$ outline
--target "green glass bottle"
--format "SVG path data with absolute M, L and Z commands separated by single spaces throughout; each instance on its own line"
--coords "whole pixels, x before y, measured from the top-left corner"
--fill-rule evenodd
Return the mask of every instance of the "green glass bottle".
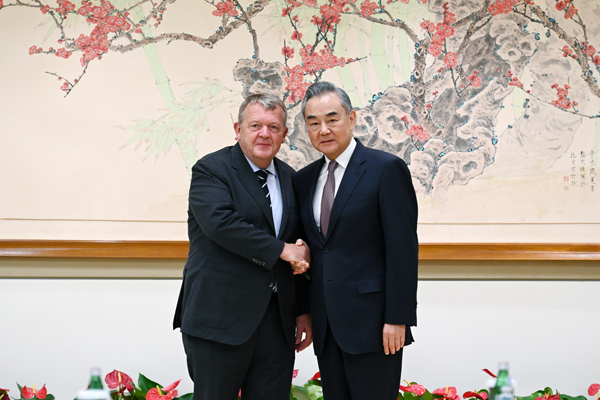
M 98 368 L 92 368 L 91 371 L 91 378 L 90 383 L 88 387 L 88 389 L 98 389 L 102 390 L 103 389 L 103 385 L 102 383 L 100 369 Z
M 508 362 L 503 362 L 499 364 L 499 371 L 497 376 L 495 385 L 493 389 L 492 400 L 514 400 L 514 389 L 512 380 L 508 372 Z
M 76 399 L 79 400 L 111 400 L 109 392 L 105 391 L 103 387 L 100 370 L 99 368 L 91 368 L 91 377 L 89 385 L 86 389 L 79 392 Z

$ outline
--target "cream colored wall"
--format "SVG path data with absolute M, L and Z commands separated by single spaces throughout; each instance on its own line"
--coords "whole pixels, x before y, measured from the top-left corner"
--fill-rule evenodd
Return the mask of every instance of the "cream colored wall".
M 591 383 L 600 381 L 598 369 L 600 318 L 600 281 L 539 281 L 421 280 L 419 288 L 419 326 L 415 329 L 416 343 L 406 349 L 402 378 L 421 383 L 431 390 L 448 385 L 457 387 L 460 392 L 484 387 L 487 377 L 480 369 L 495 369 L 499 361 L 508 360 L 519 384 L 517 394 L 523 395 L 548 385 L 570 395 L 584 395 Z M 105 374 L 117 368 L 135 377 L 140 372 L 165 385 L 182 378 L 181 393 L 191 391 L 192 385 L 187 374 L 179 332 L 171 330 L 171 322 L 180 283 L 178 279 L 39 279 L 1 279 L 0 303 L 0 387 L 10 389 L 13 396 L 17 396 L 15 383 L 40 386 L 45 383 L 58 400 L 72 398 L 87 383 L 90 366 L 100 366 Z M 295 384 L 301 384 L 316 372 L 317 366 L 311 349 L 298 355 L 296 368 L 301 369 Z M 0 267 L 6 267 L 5 260 L 0 260 Z M 127 263 L 115 265 L 121 270 Z M 109 270 L 111 262 L 104 262 Z

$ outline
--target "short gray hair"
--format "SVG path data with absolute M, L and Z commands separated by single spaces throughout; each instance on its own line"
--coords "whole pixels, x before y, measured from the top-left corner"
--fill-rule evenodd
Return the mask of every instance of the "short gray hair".
M 335 93 L 339 98 L 346 113 L 349 115 L 353 108 L 349 97 L 344 90 L 329 82 L 324 81 L 320 81 L 314 83 L 307 89 L 306 94 L 302 103 L 301 111 L 304 118 L 305 116 L 305 108 L 308 101 L 313 97 L 318 97 L 328 93 Z
M 287 110 L 284 103 L 280 98 L 275 95 L 268 93 L 258 93 L 256 94 L 252 94 L 246 97 L 242 103 L 239 108 L 238 117 L 238 124 L 242 123 L 244 112 L 248 105 L 257 103 L 262 105 L 265 109 L 270 111 L 274 110 L 279 106 L 283 110 L 284 118 L 284 126 L 287 122 Z

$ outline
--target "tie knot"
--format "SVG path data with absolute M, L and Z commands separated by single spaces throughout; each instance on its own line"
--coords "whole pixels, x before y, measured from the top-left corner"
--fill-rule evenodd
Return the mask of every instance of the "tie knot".
M 266 180 L 269 173 L 269 171 L 265 170 L 258 170 L 254 172 L 258 177 L 261 180 Z
M 338 164 L 335 160 L 331 160 L 328 167 L 328 172 L 331 173 L 333 173 Z

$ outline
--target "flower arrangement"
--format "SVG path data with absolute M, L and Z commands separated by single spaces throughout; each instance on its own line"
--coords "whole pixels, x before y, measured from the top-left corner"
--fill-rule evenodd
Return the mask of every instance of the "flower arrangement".
M 175 388 L 177 387 L 181 380 L 175 382 L 165 387 L 149 379 L 140 373 L 138 378 L 137 387 L 133 382 L 132 378 L 123 372 L 115 370 L 105 376 L 105 381 L 110 391 L 110 395 L 113 400 L 192 400 L 193 393 L 189 393 L 178 397 L 178 392 Z M 55 400 L 54 396 L 48 393 L 45 383 L 41 389 L 36 390 L 35 385 L 30 388 L 26 386 L 21 386 L 17 383 L 20 394 L 20 398 L 12 398 L 12 400 Z M 9 390 L 0 388 L 0 400 L 11 400 L 8 394 Z
M 128 374 L 115 370 L 105 376 L 105 381 L 110 391 L 112 399 L 117 400 L 192 400 L 193 393 L 189 393 L 178 397 L 178 392 L 175 388 L 177 387 L 181 380 L 179 380 L 169 385 L 164 387 L 157 383 L 149 379 L 142 374 L 139 374 L 137 386 L 135 386 L 132 379 Z
M 131 377 L 123 372 L 115 370 L 105 376 L 105 381 L 110 391 L 111 399 L 116 400 L 192 400 L 193 392 L 178 397 L 177 387 L 181 380 L 164 387 L 139 373 L 137 385 L 135 385 Z M 462 399 L 456 388 L 449 386 L 437 389 L 431 392 L 418 383 L 405 381 L 407 386 L 400 385 L 398 397 L 399 400 L 488 400 L 489 393 L 486 389 L 463 392 Z M 303 385 L 291 385 L 290 400 L 324 400 L 320 372 L 318 372 Z M 584 395 L 571 396 L 554 391 L 549 387 L 537 391 L 528 396 L 515 397 L 515 400 L 588 400 Z M 11 400 L 55 400 L 54 396 L 48 393 L 45 384 L 38 391 L 33 384 L 31 388 L 17 384 L 19 389 L 20 397 Z M 588 396 L 596 396 L 596 400 L 600 400 L 600 384 L 594 383 L 588 389 Z M 10 400 L 7 389 L 0 388 L 0 400 Z M 294 370 L 293 378 L 297 377 L 299 370 Z M 241 390 L 237 399 L 242 400 Z

